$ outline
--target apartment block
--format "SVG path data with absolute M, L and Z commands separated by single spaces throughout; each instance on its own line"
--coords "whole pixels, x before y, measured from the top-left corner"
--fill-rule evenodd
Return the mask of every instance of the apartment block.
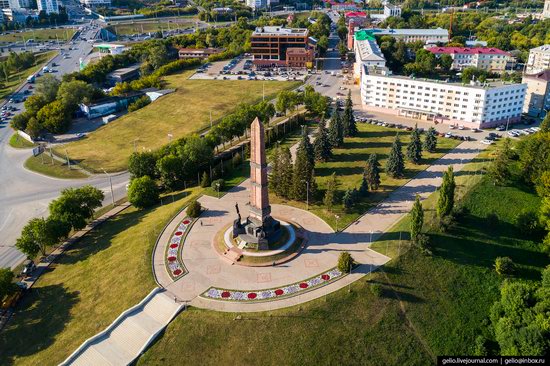
M 255 65 L 260 68 L 265 67 L 311 67 L 314 59 L 315 47 L 315 41 L 309 37 L 309 33 L 307 29 L 291 28 L 286 28 L 274 26 L 257 27 L 251 37 L 251 51 Z
M 478 47 L 471 48 L 469 47 L 432 47 L 427 49 L 429 51 L 437 56 L 447 54 L 451 56 L 453 60 L 452 69 L 457 70 L 462 70 L 469 67 L 474 67 L 493 72 L 504 72 L 508 63 L 513 61 L 511 54 L 496 48 Z
M 526 95 L 523 112 L 533 117 L 544 117 L 550 108 L 550 69 L 548 69 L 539 73 L 530 75 L 528 74 L 524 75 L 521 82 L 527 85 Z
M 527 63 L 525 73 L 530 74 L 535 74 L 543 71 L 550 68 L 550 43 L 545 45 L 531 49 L 529 55 Z

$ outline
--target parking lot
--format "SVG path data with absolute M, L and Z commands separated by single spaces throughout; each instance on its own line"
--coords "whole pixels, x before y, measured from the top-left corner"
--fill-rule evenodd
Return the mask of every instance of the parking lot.
M 252 62 L 251 56 L 239 56 L 231 60 L 220 61 L 209 63 L 201 67 L 197 71 L 190 79 L 229 80 L 255 80 L 278 81 L 304 81 L 308 74 L 306 70 L 283 70 L 283 69 L 268 71 L 255 71 Z

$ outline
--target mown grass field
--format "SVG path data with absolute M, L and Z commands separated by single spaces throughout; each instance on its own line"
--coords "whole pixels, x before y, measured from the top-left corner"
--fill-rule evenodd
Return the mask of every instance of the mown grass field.
M 315 168 L 316 181 L 318 186 L 318 194 L 314 201 L 310 198 L 309 210 L 325 220 L 332 228 L 336 228 L 336 220 L 335 215 L 339 216 L 338 224 L 339 230 L 352 222 L 374 205 L 387 197 L 389 193 L 401 186 L 420 172 L 424 170 L 436 160 L 458 145 L 459 141 L 451 139 L 438 138 L 438 144 L 436 153 L 423 152 L 422 164 L 416 165 L 406 161 L 404 178 L 395 179 L 385 175 L 385 164 L 393 142 L 398 131 L 402 144 L 403 155 L 406 155 L 406 147 L 410 139 L 410 132 L 363 123 L 358 125 L 359 132 L 358 136 L 351 138 L 346 138 L 343 147 L 333 150 L 333 157 L 330 161 L 323 163 L 316 163 Z M 366 163 L 371 153 L 376 153 L 380 164 L 381 174 L 381 185 L 377 191 L 370 192 L 358 202 L 350 212 L 345 212 L 341 200 L 346 189 L 359 189 Z M 340 183 L 337 194 L 339 203 L 333 207 L 332 212 L 327 211 L 322 201 L 327 182 L 335 172 Z M 288 203 L 293 206 L 306 209 L 306 202 L 287 201 L 271 194 L 270 197 L 274 203 Z
M 152 249 L 158 235 L 164 226 L 190 199 L 195 198 L 199 189 L 187 190 L 187 197 L 177 193 L 174 203 L 169 197 L 163 201 L 171 203 L 141 211 L 129 208 L 91 233 L 65 253 L 40 279 L 18 307 L 16 314 L 5 329 L 0 334 L 0 365 L 57 365 L 67 357 L 85 340 L 102 330 L 125 310 L 136 304 L 155 287 L 151 269 L 151 259 Z
M 30 156 L 24 163 L 25 168 L 34 172 L 55 178 L 68 179 L 73 179 L 86 178 L 89 176 L 81 170 L 75 167 L 69 169 L 67 164 L 51 158 L 48 154 L 43 153 L 38 156 Z
M 386 248 L 387 242 L 397 242 L 402 230 L 401 256 L 392 260 L 379 271 L 354 283 L 349 294 L 347 288 L 301 306 L 283 310 L 263 313 L 228 314 L 195 309 L 182 313 L 170 324 L 162 337 L 139 360 L 138 365 L 156 365 L 176 363 L 183 358 L 190 364 L 212 365 L 225 363 L 255 365 L 298 365 L 311 364 L 334 365 L 434 365 L 436 355 L 471 355 L 474 350 L 474 339 L 487 331 L 487 319 L 489 308 L 499 296 L 498 288 L 503 279 L 494 272 L 493 265 L 496 256 L 509 256 L 520 266 L 516 277 L 528 280 L 540 278 L 540 270 L 550 262 L 547 256 L 541 253 L 536 243 L 539 238 L 527 237 L 516 228 L 514 222 L 516 204 L 521 204 L 521 208 L 536 210 L 540 200 L 526 187 L 514 181 L 510 186 L 495 187 L 489 179 L 476 176 L 474 172 L 487 162 L 483 156 L 457 177 L 462 204 L 470 211 L 450 232 L 443 234 L 436 230 L 430 230 L 434 255 L 427 256 L 410 247 L 407 238 L 409 219 L 404 217 L 376 248 Z M 437 192 L 423 202 L 428 222 L 434 222 L 433 216 Z M 376 296 L 369 289 L 374 283 L 381 286 L 381 296 Z M 486 218 L 493 212 L 500 218 L 495 222 Z M 254 338 L 254 346 L 249 342 L 252 334 Z
M 2 86 L 0 89 L 0 101 L 15 91 L 20 84 L 26 81 L 26 78 L 30 75 L 35 73 L 41 69 L 44 63 L 55 55 L 58 51 L 51 51 L 49 52 L 41 53 L 36 55 L 36 65 L 32 67 L 22 71 L 11 74 L 8 78 L 8 80 L 2 79 Z
M 159 31 L 159 30 L 166 31 L 178 29 L 186 29 L 195 27 L 196 17 L 191 16 L 187 17 L 174 18 L 172 21 L 161 20 L 153 21 L 149 20 L 145 21 L 140 21 L 128 23 L 123 23 L 113 24 L 108 27 L 110 31 L 117 35 L 128 35 L 146 33 L 151 33 Z
M 59 28 L 55 29 L 45 28 L 30 30 L 19 33 L 13 33 L 2 35 L 0 35 L 0 42 L 21 42 L 26 41 L 30 39 L 34 39 L 36 41 L 43 41 L 58 40 L 62 41 L 70 39 L 75 34 L 75 30 L 71 28 Z
M 210 125 L 210 112 L 214 121 L 229 113 L 240 103 L 253 103 L 261 100 L 263 83 L 259 81 L 237 80 L 188 80 L 193 71 L 183 73 L 166 77 L 166 88 L 175 88 L 176 92 L 163 97 L 136 112 L 130 113 L 113 122 L 108 124 L 89 134 L 83 139 L 65 145 L 71 159 L 92 171 L 98 171 L 101 167 L 111 172 L 125 170 L 128 158 L 134 150 L 134 140 L 137 150 L 154 150 L 169 142 L 168 134 L 172 134 L 174 139 L 200 131 Z M 299 82 L 270 82 L 265 84 L 266 97 L 274 97 L 280 90 L 297 87 Z
M 10 138 L 9 143 L 11 147 L 19 149 L 28 149 L 33 147 L 36 146 L 36 145 L 21 137 L 16 133 L 14 133 Z

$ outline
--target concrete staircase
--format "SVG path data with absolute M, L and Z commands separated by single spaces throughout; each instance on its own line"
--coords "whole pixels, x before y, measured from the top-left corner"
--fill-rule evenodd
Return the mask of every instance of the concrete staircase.
M 107 329 L 86 341 L 70 356 L 60 365 L 83 365 L 87 366 L 114 365 L 127 365 L 137 358 L 177 314 L 183 307 L 159 288 L 155 288 L 148 296 L 137 305 L 129 309 L 120 315 Z

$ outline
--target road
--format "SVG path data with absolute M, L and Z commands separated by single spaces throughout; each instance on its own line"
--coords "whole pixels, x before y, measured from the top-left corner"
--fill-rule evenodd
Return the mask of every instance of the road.
M 62 189 L 90 184 L 103 190 L 106 196 L 104 204 L 111 202 L 108 176 L 95 176 L 85 180 L 63 180 L 46 177 L 26 170 L 23 166 L 24 161 L 31 155 L 31 150 L 17 150 L 10 147 L 8 142 L 13 132 L 7 123 L 1 123 L 0 128 L 0 267 L 14 267 L 24 259 L 24 255 L 17 250 L 14 246 L 16 240 L 27 221 L 34 217 L 47 216 L 47 206 L 50 201 L 58 197 Z M 53 74 L 60 78 L 63 74 L 77 71 L 79 67 L 79 59 L 84 58 L 92 51 L 92 45 L 84 41 L 76 41 L 74 45 L 65 44 L 62 48 L 62 52 L 68 55 L 68 59 L 58 54 L 48 65 L 58 72 Z M 115 200 L 122 198 L 126 195 L 126 186 L 128 179 L 128 174 L 122 174 L 112 177 Z M 98 30 L 97 28 L 84 31 L 82 36 L 87 39 L 93 39 Z M 14 105 L 19 111 L 23 109 L 22 102 Z M 28 85 L 24 85 L 21 91 L 28 89 Z M 53 62 L 59 66 L 52 67 Z M 73 50 L 68 50 L 69 45 Z

